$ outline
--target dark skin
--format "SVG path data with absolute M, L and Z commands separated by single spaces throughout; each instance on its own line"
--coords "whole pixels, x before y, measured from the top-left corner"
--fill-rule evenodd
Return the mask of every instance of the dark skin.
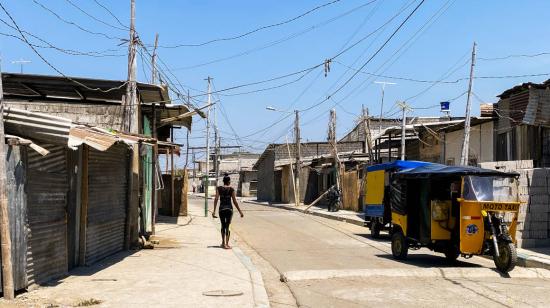
M 229 244 L 230 235 L 229 233 L 224 236 L 224 234 L 222 234 L 222 242 L 221 247 L 225 249 L 230 249 L 231 247 Z M 234 206 L 236 207 L 240 214 L 241 218 L 245 217 L 239 206 L 236 198 L 236 194 L 234 190 L 232 196 L 232 201 Z M 213 218 L 217 218 L 216 214 L 216 208 L 218 203 L 219 197 L 219 193 L 217 189 L 214 201 L 214 207 L 212 212 L 212 216 Z M 225 188 L 226 187 L 230 187 L 230 183 L 224 183 Z

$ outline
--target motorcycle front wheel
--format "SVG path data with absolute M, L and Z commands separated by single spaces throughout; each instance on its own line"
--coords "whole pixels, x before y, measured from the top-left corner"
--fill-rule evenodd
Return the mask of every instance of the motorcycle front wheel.
M 517 251 L 515 245 L 511 243 L 503 241 L 499 241 L 498 244 L 499 255 L 497 258 L 496 254 L 493 254 L 493 259 L 496 266 L 499 271 L 503 273 L 508 273 L 514 268 L 517 263 Z

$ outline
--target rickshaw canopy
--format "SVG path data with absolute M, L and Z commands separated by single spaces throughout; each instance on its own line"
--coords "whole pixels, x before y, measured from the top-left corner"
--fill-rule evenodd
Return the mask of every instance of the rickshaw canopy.
M 483 176 L 518 177 L 520 175 L 516 172 L 506 172 L 470 166 L 450 166 L 433 163 L 429 163 L 416 167 L 402 170 L 394 174 L 394 177 L 398 179 L 415 179 L 432 178 L 454 176 L 466 176 L 468 175 Z
M 419 161 L 396 160 L 391 162 L 383 163 L 366 167 L 367 172 L 370 172 L 382 170 L 389 170 L 393 169 L 397 170 L 410 169 L 432 164 L 432 163 L 420 161 Z

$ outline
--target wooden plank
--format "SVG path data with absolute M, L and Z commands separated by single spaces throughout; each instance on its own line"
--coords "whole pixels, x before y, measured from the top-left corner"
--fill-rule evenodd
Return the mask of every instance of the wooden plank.
M 86 237 L 87 225 L 88 203 L 88 188 L 89 180 L 88 176 L 89 166 L 88 162 L 89 154 L 89 148 L 87 145 L 83 145 L 82 158 L 82 165 L 81 169 L 82 177 L 81 184 L 82 182 L 81 191 L 81 201 L 80 222 L 79 245 L 79 265 L 84 267 L 86 260 Z

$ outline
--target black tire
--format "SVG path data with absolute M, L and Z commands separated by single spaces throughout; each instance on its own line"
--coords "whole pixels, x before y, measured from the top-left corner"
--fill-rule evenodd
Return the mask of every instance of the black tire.
M 449 263 L 455 263 L 460 254 L 460 252 L 457 246 L 453 244 L 448 246 L 447 249 L 444 254 L 446 258 Z
M 407 240 L 402 231 L 400 230 L 396 230 L 398 231 L 393 232 L 391 244 L 392 254 L 395 259 L 400 260 L 404 260 L 407 258 L 408 250 L 408 245 Z
M 494 253 L 493 258 L 494 262 L 498 270 L 503 273 L 507 273 L 514 269 L 514 268 L 517 263 L 517 251 L 515 245 L 511 243 L 503 241 L 498 241 L 499 253 L 499 258 Z
M 370 232 L 371 230 L 371 236 L 376 239 L 380 238 L 380 232 L 382 228 L 382 225 L 375 219 L 371 221 Z

